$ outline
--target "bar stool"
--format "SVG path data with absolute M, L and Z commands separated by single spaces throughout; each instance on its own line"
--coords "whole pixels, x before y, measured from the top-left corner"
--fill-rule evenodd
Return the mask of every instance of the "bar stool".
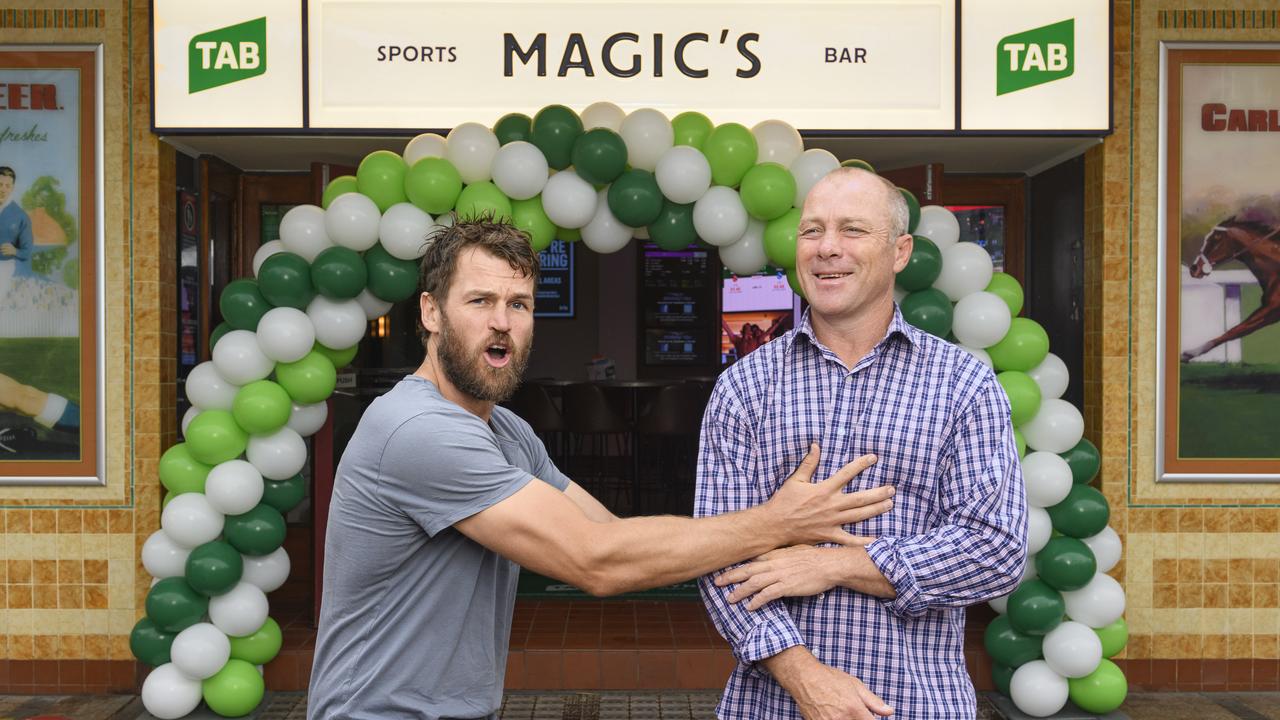
M 553 463 L 562 469 L 566 460 L 565 453 L 565 424 L 563 416 L 544 386 L 534 383 L 524 383 L 504 405 L 527 422 L 542 441 Z
M 576 383 L 563 388 L 564 422 L 572 447 L 567 460 L 569 476 L 586 488 L 612 510 L 618 511 L 620 496 L 629 484 L 632 459 L 631 425 L 598 385 L 591 383 Z
M 644 501 L 640 506 L 647 512 L 657 511 L 668 514 L 692 514 L 693 496 L 701 419 L 710 395 L 710 388 L 696 383 L 678 383 L 660 388 L 653 400 L 642 412 L 636 422 L 637 455 L 641 459 L 640 474 L 636 482 L 639 497 L 655 495 L 657 500 L 652 508 Z

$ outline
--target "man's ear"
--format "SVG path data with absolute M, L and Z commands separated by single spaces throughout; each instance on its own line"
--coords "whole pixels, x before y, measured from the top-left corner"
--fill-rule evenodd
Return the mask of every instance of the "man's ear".
M 420 318 L 424 328 L 431 333 L 436 333 L 440 331 L 441 324 L 440 320 L 441 312 L 435 298 L 430 293 L 424 292 L 420 296 Z
M 912 253 L 914 246 L 914 239 L 912 235 L 908 233 L 900 236 L 895 240 L 895 254 L 894 267 L 895 273 L 900 272 L 906 267 Z

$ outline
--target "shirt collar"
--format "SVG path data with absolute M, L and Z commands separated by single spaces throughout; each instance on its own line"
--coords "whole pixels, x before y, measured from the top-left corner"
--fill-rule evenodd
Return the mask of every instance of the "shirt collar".
M 918 344 L 922 331 L 906 322 L 897 303 L 895 301 L 893 316 L 884 337 L 876 346 L 881 347 L 889 339 L 896 336 L 903 338 L 912 346 Z M 806 308 L 803 314 L 801 322 L 795 335 L 805 337 L 811 344 L 820 349 L 827 349 L 818 339 L 812 325 L 810 316 L 811 308 Z

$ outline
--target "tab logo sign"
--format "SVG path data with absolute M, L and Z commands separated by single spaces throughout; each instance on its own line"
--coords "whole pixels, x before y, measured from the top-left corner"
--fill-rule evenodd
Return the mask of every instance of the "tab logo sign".
M 265 74 L 267 66 L 266 16 L 194 36 L 188 47 L 188 92 L 191 94 Z
M 997 43 L 996 51 L 997 95 L 1003 95 L 1071 76 L 1074 71 L 1074 18 L 1007 36 Z

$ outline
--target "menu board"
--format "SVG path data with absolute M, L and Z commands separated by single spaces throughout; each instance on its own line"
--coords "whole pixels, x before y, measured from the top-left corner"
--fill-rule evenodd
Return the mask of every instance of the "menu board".
M 711 250 L 702 245 L 694 245 L 678 250 L 665 250 L 649 242 L 642 246 L 640 296 L 644 345 L 644 365 L 707 365 L 715 362 L 720 351 L 715 341 L 718 322 L 717 284 L 713 277 Z
M 556 239 L 547 248 L 539 253 L 540 267 L 540 277 L 535 293 L 535 317 L 554 318 L 570 318 L 574 316 L 574 244 Z

